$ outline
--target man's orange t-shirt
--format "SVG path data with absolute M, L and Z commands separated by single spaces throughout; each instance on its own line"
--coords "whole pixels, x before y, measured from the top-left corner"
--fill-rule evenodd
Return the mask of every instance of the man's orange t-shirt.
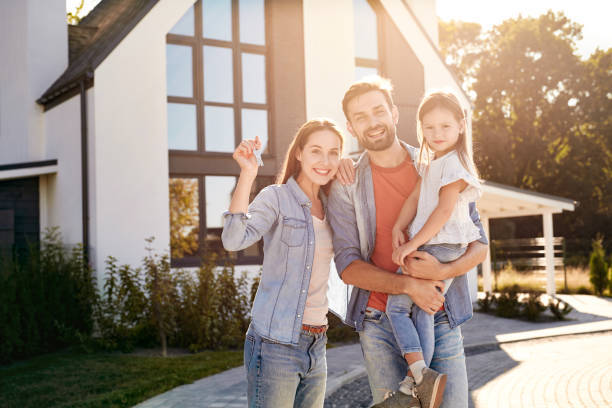
M 371 258 L 371 262 L 378 267 L 395 274 L 399 266 L 392 262 L 392 228 L 405 201 L 413 190 L 418 179 L 418 174 L 408 153 L 406 160 L 397 167 L 389 168 L 380 167 L 370 162 L 372 173 L 376 210 L 376 231 L 375 246 Z M 382 311 L 386 311 L 387 294 L 378 292 L 371 292 L 367 306 Z

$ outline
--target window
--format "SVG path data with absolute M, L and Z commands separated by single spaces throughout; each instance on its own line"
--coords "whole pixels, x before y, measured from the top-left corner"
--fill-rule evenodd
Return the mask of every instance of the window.
M 228 208 L 239 170 L 230 155 L 241 140 L 259 136 L 264 145 L 264 158 L 272 156 L 269 144 L 269 110 L 266 0 L 198 0 L 175 25 L 167 35 L 166 57 L 167 79 L 168 142 L 171 170 L 169 179 L 171 236 L 171 256 L 173 266 L 198 266 L 205 251 L 224 253 L 220 238 L 223 224 L 222 213 Z M 228 255 L 237 263 L 259 263 L 262 259 L 262 248 L 260 243 L 250 248 Z M 271 177 L 258 177 L 251 198 L 264 187 L 274 181 Z M 209 161 L 215 165 L 197 166 L 204 161 Z
M 355 51 L 355 80 L 358 80 L 366 76 L 381 73 L 381 68 L 378 43 L 379 33 L 379 26 L 378 17 L 368 0 L 353 0 L 354 12 L 354 29 Z
M 237 176 L 178 176 L 172 175 L 169 180 L 170 214 L 170 236 L 171 255 L 173 266 L 193 266 L 198 265 L 203 254 L 208 251 L 216 252 L 224 257 L 226 255 L 236 263 L 261 263 L 262 247 L 261 241 L 250 247 L 236 253 L 226 254 L 221 243 L 221 234 L 223 226 L 223 212 L 227 210 L 237 181 Z M 268 177 L 258 177 L 252 188 L 250 201 L 266 186 L 274 181 Z
M 266 25 L 265 0 L 198 0 L 167 34 L 167 41 L 168 143 L 170 151 L 190 151 L 198 153 L 231 154 L 236 146 L 242 139 L 258 134 L 264 143 L 264 154 L 270 153 L 268 145 L 268 118 Z

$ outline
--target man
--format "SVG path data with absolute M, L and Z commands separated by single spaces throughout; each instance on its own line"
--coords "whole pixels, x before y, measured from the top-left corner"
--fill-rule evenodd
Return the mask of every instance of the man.
M 387 406 L 414 405 L 413 397 L 396 393 L 408 367 L 395 339 L 389 320 L 385 313 L 387 294 L 407 294 L 421 309 L 435 315 L 435 330 L 436 344 L 431 368 L 447 375 L 443 407 L 467 407 L 467 377 L 460 324 L 472 317 L 472 307 L 465 274 L 485 259 L 488 243 L 473 204 L 471 206 L 472 218 L 481 231 L 481 240 L 470 244 L 465 254 L 454 262 L 443 264 L 427 253 L 418 253 L 418 257 L 410 259 L 403 269 L 404 274 L 396 274 L 397 266 L 392 261 L 391 229 L 403 204 L 419 178 L 413 163 L 417 156 L 417 149 L 400 141 L 395 133 L 399 114 L 391 95 L 392 87 L 388 80 L 374 76 L 353 84 L 344 96 L 343 107 L 349 131 L 366 150 L 356 164 L 356 181 L 349 185 L 333 184 L 328 201 L 328 217 L 334 233 L 333 241 L 337 271 L 344 282 L 355 287 L 351 294 L 347 309 L 346 323 L 356 328 L 359 333 L 374 403 L 378 403 L 390 396 Z M 440 292 L 442 280 L 455 277 L 445 297 Z

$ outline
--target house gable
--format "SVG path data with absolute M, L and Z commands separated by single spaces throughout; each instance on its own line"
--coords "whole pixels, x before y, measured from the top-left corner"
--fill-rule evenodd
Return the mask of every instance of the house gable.
M 93 86 L 93 72 L 101 63 L 130 32 L 159 0 L 104 0 L 99 3 L 81 22 L 76 28 L 69 29 L 70 63 L 68 67 L 64 72 L 37 101 L 47 110 L 73 96 L 79 92 L 79 82 L 85 81 L 86 88 Z

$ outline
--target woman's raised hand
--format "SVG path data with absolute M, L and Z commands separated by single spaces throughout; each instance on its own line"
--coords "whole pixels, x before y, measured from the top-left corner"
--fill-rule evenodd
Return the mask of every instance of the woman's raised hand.
M 232 157 L 239 165 L 242 171 L 252 175 L 256 175 L 258 171 L 258 165 L 257 160 L 253 151 L 261 148 L 261 142 L 258 136 L 253 140 L 243 140 L 236 148 L 234 152 Z

